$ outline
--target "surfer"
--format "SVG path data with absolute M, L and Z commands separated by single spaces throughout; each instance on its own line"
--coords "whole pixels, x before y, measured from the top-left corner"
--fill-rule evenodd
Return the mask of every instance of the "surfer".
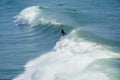
M 75 8 L 73 11 L 77 11 Z
M 58 4 L 58 6 L 63 6 L 63 4 Z
M 66 34 L 64 30 L 62 28 L 61 30 L 61 36 L 64 36 Z

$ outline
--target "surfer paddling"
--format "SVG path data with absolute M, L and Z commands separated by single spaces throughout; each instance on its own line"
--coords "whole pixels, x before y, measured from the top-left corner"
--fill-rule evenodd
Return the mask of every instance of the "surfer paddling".
M 64 36 L 66 34 L 64 30 L 62 28 L 61 30 L 61 36 Z

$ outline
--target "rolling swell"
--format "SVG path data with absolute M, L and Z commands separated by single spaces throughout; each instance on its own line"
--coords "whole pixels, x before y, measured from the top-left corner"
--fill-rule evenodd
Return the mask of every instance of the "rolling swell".
M 107 60 L 104 62 L 109 63 L 109 62 L 111 59 L 115 59 L 115 63 L 119 61 L 117 60 L 120 56 L 119 54 L 111 51 L 107 49 L 107 46 L 104 46 L 95 42 L 94 42 L 87 40 L 84 37 L 86 36 L 80 37 L 82 36 L 77 34 L 81 32 L 81 31 L 72 27 L 69 26 L 68 22 L 62 21 L 62 19 L 58 18 L 55 17 L 59 15 L 51 16 L 46 17 L 47 14 L 52 12 L 44 13 L 43 15 L 43 12 L 40 8 L 39 10 L 39 6 L 33 6 L 23 10 L 20 14 L 15 17 L 15 21 L 17 25 L 21 26 L 21 25 L 25 27 L 26 26 L 31 28 L 29 29 L 36 28 L 35 31 L 34 30 L 29 32 L 27 32 L 26 36 L 20 38 L 29 38 L 35 39 L 38 34 L 42 36 L 39 37 L 41 37 L 40 39 L 46 38 L 48 40 L 53 40 L 57 37 L 58 41 L 55 44 L 55 45 L 51 51 L 47 52 L 41 56 L 29 62 L 25 65 L 25 71 L 21 74 L 12 80 L 88 80 L 89 77 L 89 80 L 102 80 L 111 80 L 115 76 L 117 75 L 116 80 L 119 80 L 118 74 L 115 75 L 110 79 L 111 75 L 116 72 L 119 73 L 119 70 L 117 71 L 112 70 L 112 71 L 110 74 L 109 71 L 103 70 L 107 67 L 103 67 L 103 65 L 106 66 L 106 64 L 102 62 L 104 61 L 102 60 Z M 59 33 L 62 27 L 66 32 L 67 30 L 68 35 L 64 37 L 60 37 L 60 35 L 58 36 Z M 110 65 L 107 68 L 117 69 L 117 68 Z M 42 40 L 45 41 L 43 42 L 48 44 L 49 42 L 50 41 Z M 32 34 L 35 32 L 39 32 L 36 34 Z M 88 39 L 91 34 L 87 36 Z M 45 12 L 47 12 L 46 9 Z

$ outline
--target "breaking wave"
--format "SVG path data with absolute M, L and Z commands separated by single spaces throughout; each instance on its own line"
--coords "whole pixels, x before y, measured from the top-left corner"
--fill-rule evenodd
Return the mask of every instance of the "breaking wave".
M 42 12 L 39 6 L 31 6 L 33 7 L 29 7 L 21 11 L 20 14 L 19 14 L 14 17 L 15 19 L 15 21 L 14 22 L 18 25 L 23 25 L 36 26 L 40 24 L 45 24 L 49 23 L 56 24 L 60 24 L 58 23 L 53 19 L 49 18 L 51 17 L 45 17 L 47 16 L 46 13 L 42 13 Z
M 96 61 L 102 59 L 108 59 L 117 57 L 119 56 L 114 53 L 109 51 L 103 46 L 96 43 L 90 42 L 83 39 L 81 39 L 77 36 L 76 35 L 77 30 L 73 30 L 70 34 L 65 37 L 61 38 L 56 44 L 53 50 L 41 56 L 36 59 L 29 62 L 25 65 L 25 72 L 12 80 L 97 80 L 101 80 L 102 77 L 102 80 L 109 80 L 109 78 L 106 74 L 99 70 L 95 70 L 101 66 L 102 65 L 92 65 L 92 69 L 88 67 L 91 65 L 89 64 L 91 64 Z
M 81 29 L 73 29 L 67 36 L 61 37 L 52 50 L 33 60 L 29 62 L 25 65 L 25 71 L 21 74 L 13 79 L 14 80 L 110 80 L 107 72 L 104 72 L 104 70 L 101 70 L 101 65 L 97 64 L 101 62 L 100 60 L 116 58 L 120 57 L 118 54 L 107 49 L 107 47 L 91 41 L 89 41 L 76 34 L 81 31 L 79 30 Z M 37 26 L 41 24 L 47 24 L 49 23 L 55 25 L 66 24 L 64 23 L 68 24 L 68 23 L 64 21 L 69 20 L 70 22 L 70 20 L 66 18 L 65 19 L 63 22 L 59 15 L 56 20 L 55 16 L 59 14 L 50 14 L 51 16 L 47 15 L 50 13 L 49 10 L 49 9 L 46 11 L 47 8 L 42 7 L 38 6 L 31 6 L 33 7 L 29 7 L 21 11 L 18 15 L 14 17 L 15 19 L 15 23 L 18 25 L 28 25 L 34 27 L 32 26 Z M 40 9 L 41 8 L 43 9 Z
M 64 24 L 68 24 L 66 25 L 71 24 L 71 25 L 74 24 L 74 21 L 73 21 L 63 13 L 58 12 L 60 13 L 58 13 L 51 10 L 48 9 L 50 8 L 43 6 L 45 7 L 37 6 L 32 6 L 27 8 L 26 8 L 21 11 L 18 15 L 14 16 L 14 21 L 16 24 L 17 25 L 23 25 L 27 26 L 25 25 L 33 27 L 34 26 L 36 26 L 42 24 L 42 25 L 47 24 L 55 24 L 53 25 L 57 24 L 56 25 Z

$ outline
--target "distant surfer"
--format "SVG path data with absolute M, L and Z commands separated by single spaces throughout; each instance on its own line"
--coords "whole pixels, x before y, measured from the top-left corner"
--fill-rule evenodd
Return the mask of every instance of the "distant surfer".
M 66 34 L 64 30 L 62 28 L 61 30 L 61 36 L 64 36 Z
M 58 6 L 63 6 L 62 2 L 61 4 L 58 4 Z
M 73 11 L 77 11 L 75 8 Z

